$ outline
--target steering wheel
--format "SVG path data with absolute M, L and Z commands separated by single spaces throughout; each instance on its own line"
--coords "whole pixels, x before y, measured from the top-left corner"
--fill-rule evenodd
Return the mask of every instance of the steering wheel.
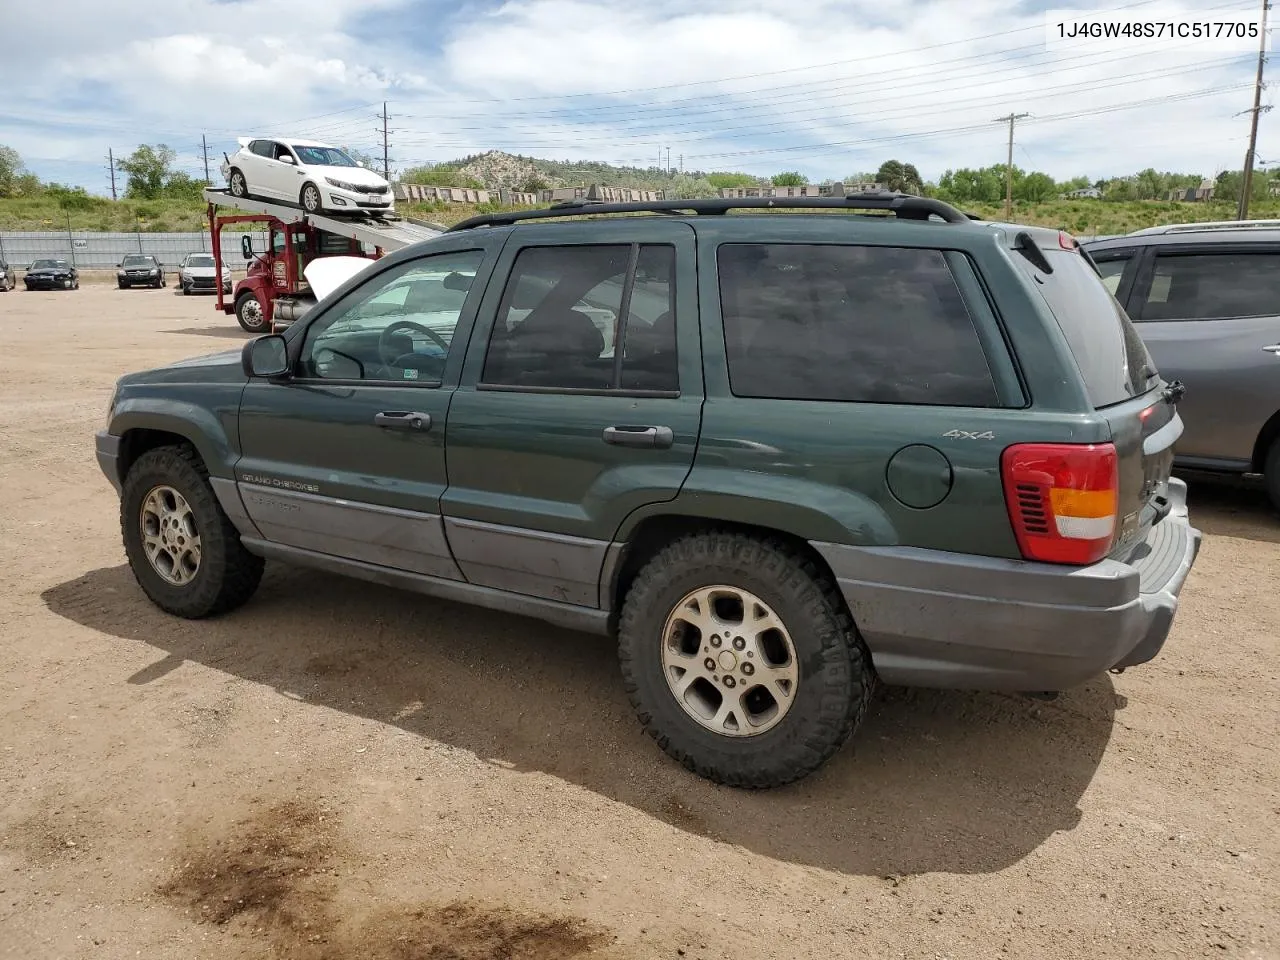
M 406 354 L 397 351 L 393 354 L 392 333 L 399 330 L 411 330 L 422 334 L 439 345 L 443 353 L 447 356 L 449 349 L 449 344 L 436 333 L 423 325 L 412 321 L 404 320 L 398 320 L 386 327 L 379 336 L 378 345 L 379 356 L 383 364 L 387 366 L 393 366 L 397 365 L 395 361 Z

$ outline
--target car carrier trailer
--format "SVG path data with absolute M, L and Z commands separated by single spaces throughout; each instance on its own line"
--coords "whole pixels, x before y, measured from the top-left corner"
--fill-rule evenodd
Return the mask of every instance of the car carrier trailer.
M 240 250 L 249 264 L 247 274 L 236 286 L 229 300 L 219 285 L 216 308 L 225 314 L 234 314 L 242 327 L 252 333 L 270 332 L 302 317 L 317 300 L 303 274 L 307 265 L 317 258 L 335 256 L 375 258 L 445 232 L 443 226 L 400 216 L 366 215 L 348 217 L 310 214 L 289 204 L 236 197 L 221 189 L 204 190 L 216 275 L 221 275 L 222 263 L 221 231 L 229 224 L 262 223 L 268 232 L 267 249 L 255 252 L 250 234 L 242 234 Z

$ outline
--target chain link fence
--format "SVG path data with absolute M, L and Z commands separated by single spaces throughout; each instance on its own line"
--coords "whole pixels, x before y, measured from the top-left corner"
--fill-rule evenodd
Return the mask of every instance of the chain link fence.
M 42 232 L 0 232 L 0 260 L 20 268 L 39 258 L 59 258 L 67 260 L 79 269 L 114 269 L 126 254 L 140 254 L 154 255 L 168 268 L 175 268 L 187 253 L 211 252 L 211 241 L 208 232 L 160 233 L 135 233 L 75 232 L 66 230 Z M 221 237 L 222 258 L 233 270 L 244 263 L 240 245 L 242 232 L 224 232 Z M 256 252 L 265 249 L 267 240 L 265 232 L 250 232 Z

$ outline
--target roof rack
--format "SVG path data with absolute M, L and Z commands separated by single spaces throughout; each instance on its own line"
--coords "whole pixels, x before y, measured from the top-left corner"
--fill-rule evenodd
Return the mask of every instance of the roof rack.
M 1163 225 L 1139 229 L 1128 235 L 1151 235 L 1177 233 L 1188 233 L 1212 231 L 1262 229 L 1280 229 L 1280 219 L 1258 219 L 1254 220 L 1205 221 Z
M 505 226 L 528 220 L 573 216 L 624 213 L 654 213 L 674 215 L 693 214 L 698 216 L 721 215 L 736 209 L 816 209 L 881 210 L 894 213 L 899 219 L 927 220 L 934 215 L 947 223 L 970 223 L 971 218 L 954 207 L 939 200 L 891 191 L 869 192 L 840 197 L 820 198 L 813 197 L 670 200 L 610 203 L 592 200 L 570 200 L 541 209 L 480 215 L 460 222 L 449 230 L 454 232 L 487 226 Z

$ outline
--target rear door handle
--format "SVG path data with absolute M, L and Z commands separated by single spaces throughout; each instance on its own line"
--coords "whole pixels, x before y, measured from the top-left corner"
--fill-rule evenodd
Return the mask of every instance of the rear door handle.
M 663 426 L 647 426 L 617 425 L 608 427 L 603 430 L 602 437 L 605 443 L 626 447 L 667 449 L 672 446 L 674 438 L 673 429 Z
M 1272 353 L 1274 355 L 1280 356 L 1280 343 L 1263 347 L 1262 349 L 1266 352 Z
M 374 418 L 374 424 L 378 426 L 393 429 L 420 431 L 424 432 L 430 429 L 432 422 L 430 414 L 423 412 L 386 411 L 376 414 Z

